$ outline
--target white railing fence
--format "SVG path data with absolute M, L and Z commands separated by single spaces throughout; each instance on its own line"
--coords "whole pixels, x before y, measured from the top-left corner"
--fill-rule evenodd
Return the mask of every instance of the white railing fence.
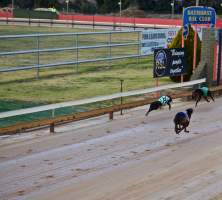
M 160 86 L 152 88 L 137 90 L 119 93 L 113 94 L 112 95 L 100 96 L 86 99 L 80 100 L 71 101 L 53 104 L 46 105 L 35 107 L 25 109 L 21 109 L 12 111 L 4 112 L 0 112 L 0 119 L 22 115 L 40 112 L 45 111 L 54 111 L 55 109 L 67 107 L 76 106 L 92 103 L 100 102 L 119 98 L 124 97 L 128 97 L 132 96 L 145 94 L 164 90 L 176 88 L 185 87 L 203 83 L 206 82 L 206 78 L 202 78 L 204 79 L 200 79 L 192 81 L 180 83 L 170 84 Z

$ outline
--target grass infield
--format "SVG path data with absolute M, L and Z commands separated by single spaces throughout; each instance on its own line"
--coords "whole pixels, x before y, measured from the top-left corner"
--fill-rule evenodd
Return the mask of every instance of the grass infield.
M 123 91 L 127 91 L 147 88 L 155 86 L 155 81 L 152 77 L 153 63 L 153 56 L 148 56 L 140 59 L 134 58 L 108 62 L 101 62 L 84 64 L 80 64 L 77 72 L 77 65 L 53 68 L 40 70 L 40 78 L 36 80 L 36 71 L 34 70 L 4 73 L 0 73 L 0 112 L 5 111 L 12 110 L 46 104 L 88 98 L 103 95 L 107 95 L 120 92 L 120 79 L 124 80 L 123 85 Z M 89 32 L 92 30 L 81 29 L 59 28 L 35 27 L 13 26 L 0 26 L 0 35 L 39 33 L 72 32 Z M 0 67 L 11 66 L 17 66 L 23 64 L 29 65 L 36 62 L 36 55 L 28 54 L 30 55 L 8 56 L 0 59 Z M 22 50 L 35 48 L 36 43 L 31 39 L 22 39 L 19 41 L 0 41 L 0 51 Z M 44 48 L 51 47 L 62 47 L 70 45 L 71 40 L 73 43 L 73 37 L 62 38 L 47 38 L 43 41 L 40 41 L 40 47 Z M 68 60 L 72 58 L 75 53 L 67 51 L 57 53 L 41 55 L 41 62 L 44 63 L 55 61 Z M 89 109 L 89 107 L 98 107 L 110 105 L 120 100 L 85 106 L 64 109 L 57 112 L 58 114 L 68 114 L 71 112 L 75 112 Z M 98 37 L 88 37 L 80 38 L 80 45 L 85 45 L 103 43 L 107 42 L 107 37 L 101 35 Z M 98 49 L 94 52 L 88 50 L 81 53 L 82 58 L 92 58 L 96 56 L 101 56 L 108 53 L 106 49 Z M 113 50 L 112 55 L 124 55 L 129 52 L 132 53 L 138 51 L 137 47 L 121 47 Z M 137 35 L 121 35 L 115 34 L 111 42 L 117 42 L 121 40 L 128 42 L 136 41 Z M 14 117 L 16 119 L 0 120 L 0 126 L 4 126 L 14 122 L 26 120 L 25 116 L 23 117 Z M 27 118 L 35 119 L 43 116 L 48 117 L 52 113 L 46 113 L 31 115 Z M 171 82 L 169 78 L 160 78 L 160 84 L 165 84 Z M 124 98 L 125 102 L 130 99 Z

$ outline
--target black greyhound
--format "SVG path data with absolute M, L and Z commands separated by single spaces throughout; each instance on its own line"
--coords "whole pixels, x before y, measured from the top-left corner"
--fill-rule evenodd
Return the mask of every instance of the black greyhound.
M 169 111 L 171 108 L 171 104 L 172 100 L 171 96 L 167 95 L 165 96 L 161 96 L 158 100 L 151 103 L 149 109 L 146 113 L 146 117 L 152 110 L 156 110 L 167 104 L 169 107 Z
M 186 129 L 189 125 L 191 116 L 193 112 L 193 110 L 194 109 L 190 108 L 185 111 L 187 112 L 178 112 L 175 117 L 174 119 L 175 129 L 176 134 L 179 134 L 183 129 L 184 131 L 185 132 L 190 132 Z
M 209 102 L 211 101 L 207 98 L 210 97 L 214 102 L 214 99 L 212 93 L 208 88 L 209 87 L 201 87 L 203 88 L 196 89 L 193 91 L 192 96 L 193 99 L 197 101 L 196 102 L 195 106 L 196 108 L 199 101 L 200 101 L 202 97 L 208 102 Z

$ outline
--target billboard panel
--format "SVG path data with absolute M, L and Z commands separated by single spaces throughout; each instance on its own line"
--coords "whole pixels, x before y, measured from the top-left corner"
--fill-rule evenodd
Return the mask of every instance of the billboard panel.
M 216 13 L 214 9 L 215 8 L 207 7 L 197 6 L 193 6 L 191 7 L 185 8 L 183 15 L 183 34 L 185 39 L 186 39 L 189 33 L 189 24 L 206 24 L 211 26 L 209 27 L 215 27 L 216 21 Z
M 154 63 L 153 76 L 154 78 L 168 76 L 177 76 L 181 75 L 186 74 L 187 70 L 186 64 L 185 49 L 183 48 L 174 48 L 170 49 L 156 49 L 154 52 Z
M 155 49 L 160 48 L 167 48 L 170 43 L 171 43 L 173 39 L 176 35 L 179 30 L 179 28 L 171 28 L 167 29 L 154 29 L 146 30 L 142 31 L 141 50 L 141 54 L 144 55 L 149 55 L 153 54 Z

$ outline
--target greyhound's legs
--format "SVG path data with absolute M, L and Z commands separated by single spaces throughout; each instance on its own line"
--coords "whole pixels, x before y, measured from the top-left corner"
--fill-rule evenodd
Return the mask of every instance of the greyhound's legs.
M 185 127 L 184 130 L 184 132 L 189 133 L 189 132 L 186 128 L 188 127 Z
M 178 133 L 179 129 L 177 124 L 175 124 L 175 130 L 176 134 L 180 134 Z
M 198 102 L 201 100 L 201 96 L 199 95 L 196 101 L 196 103 L 195 107 L 197 107 Z
M 203 98 L 208 102 L 210 102 L 208 98 L 206 97 Z
M 167 103 L 169 107 L 169 110 L 171 110 L 171 105 L 169 102 Z
M 146 112 L 145 116 L 149 116 L 148 115 L 150 111 L 150 109 Z
M 149 110 L 146 112 L 145 116 L 148 116 L 149 112 L 151 112 L 152 111 L 151 106 L 150 104 Z
M 175 130 L 176 134 L 179 134 L 182 130 L 180 124 L 175 124 Z
M 214 99 L 211 92 L 209 91 L 208 90 L 208 95 L 214 102 Z

